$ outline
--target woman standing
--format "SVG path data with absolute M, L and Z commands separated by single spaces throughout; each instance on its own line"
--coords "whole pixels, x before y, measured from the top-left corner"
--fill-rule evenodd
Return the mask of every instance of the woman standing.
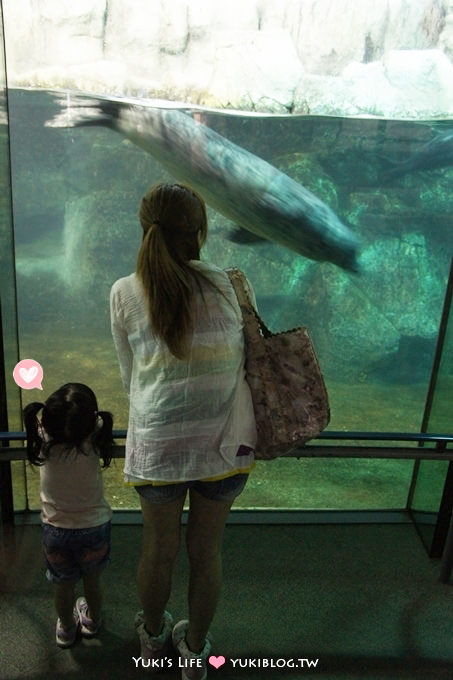
M 186 666 L 182 668 L 182 680 L 201 680 L 206 677 L 206 660 L 210 651 L 208 631 L 216 609 L 222 577 L 221 549 L 224 526 L 233 501 L 243 489 L 253 464 L 256 433 L 251 396 L 245 378 L 242 318 L 235 294 L 226 273 L 213 265 L 200 262 L 200 249 L 207 237 L 207 221 L 205 203 L 190 187 L 178 184 L 160 184 L 151 188 L 142 200 L 139 215 L 143 233 L 136 273 L 116 281 L 111 290 L 111 318 L 112 332 L 119 359 L 122 379 L 129 396 L 130 405 L 125 464 L 126 483 L 133 485 L 140 496 L 144 530 L 142 552 L 137 575 L 139 594 L 143 608 L 136 618 L 142 657 L 150 660 L 150 666 L 160 668 L 171 638 Z M 173 567 L 180 541 L 181 515 L 187 491 L 190 503 L 186 539 L 190 568 L 188 596 L 189 618 L 173 625 L 173 617 L 165 610 L 170 594 Z

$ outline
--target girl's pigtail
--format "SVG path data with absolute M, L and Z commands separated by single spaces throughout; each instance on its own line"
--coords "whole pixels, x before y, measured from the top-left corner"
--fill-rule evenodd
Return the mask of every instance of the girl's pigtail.
M 103 466 L 104 468 L 109 466 L 112 458 L 112 450 L 114 443 L 112 434 L 113 426 L 113 417 L 111 413 L 106 411 L 99 411 L 98 414 L 102 421 L 102 426 L 94 432 L 93 443 L 103 461 Z
M 30 462 L 35 465 L 42 465 L 44 461 L 40 457 L 43 444 L 43 440 L 40 434 L 38 426 L 37 413 L 44 407 L 44 403 L 34 402 L 25 407 L 23 412 L 24 422 L 27 438 L 27 457 Z

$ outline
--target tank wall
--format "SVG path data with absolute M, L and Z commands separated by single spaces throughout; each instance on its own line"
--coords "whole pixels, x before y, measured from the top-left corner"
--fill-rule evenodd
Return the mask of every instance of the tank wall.
M 48 0 L 4 0 L 10 85 L 48 89 L 58 88 L 183 101 L 196 105 L 252 111 L 359 116 L 369 114 L 392 118 L 430 118 L 453 113 L 452 97 L 453 10 L 448 0 L 362 0 L 358 3 L 347 0 L 233 0 L 227 5 L 206 0 L 173 0 L 163 3 L 140 0 L 88 0 L 71 4 Z

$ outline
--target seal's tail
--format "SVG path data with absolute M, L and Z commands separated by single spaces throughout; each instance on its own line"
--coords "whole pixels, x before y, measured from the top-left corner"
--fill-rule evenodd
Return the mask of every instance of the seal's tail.
M 51 118 L 45 122 L 45 127 L 63 128 L 85 126 L 101 126 L 114 127 L 124 103 L 107 98 L 103 98 L 97 95 L 76 94 L 69 92 L 64 93 L 60 92 L 54 94 L 54 102 L 59 107 L 59 111 Z

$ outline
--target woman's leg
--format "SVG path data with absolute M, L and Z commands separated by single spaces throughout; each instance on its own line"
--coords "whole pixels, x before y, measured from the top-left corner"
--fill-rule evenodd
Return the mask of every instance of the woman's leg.
M 137 571 L 137 579 L 138 591 L 144 613 L 146 631 L 152 636 L 158 636 L 162 629 L 164 611 L 170 595 L 173 568 L 175 559 L 179 548 L 181 525 L 181 516 L 185 498 L 185 494 L 175 500 L 167 503 L 152 503 L 140 496 L 143 520 L 143 537 L 142 552 Z
M 203 648 L 208 630 L 215 613 L 221 586 L 222 576 L 222 566 L 221 551 L 224 528 L 233 500 L 223 501 L 209 500 L 192 488 L 190 488 L 190 507 L 186 538 L 190 567 L 189 596 L 189 626 L 186 636 L 187 645 L 192 652 L 199 653 Z

